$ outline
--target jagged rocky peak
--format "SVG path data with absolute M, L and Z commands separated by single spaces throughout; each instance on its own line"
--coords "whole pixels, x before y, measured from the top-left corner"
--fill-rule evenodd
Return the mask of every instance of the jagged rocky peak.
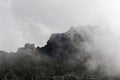
M 24 48 L 29 49 L 35 49 L 35 44 L 26 43 L 24 47 Z
M 74 27 L 71 27 L 67 32 L 63 33 L 58 33 L 52 34 L 49 40 L 48 41 L 46 46 L 45 44 L 45 46 L 41 48 L 41 51 L 51 56 L 59 57 L 63 58 L 64 56 L 65 58 L 69 57 L 70 54 L 74 53 L 74 54 L 78 52 L 78 49 L 76 47 L 80 42 L 84 42 L 84 40 L 80 34 L 78 33 Z
M 26 43 L 24 47 L 19 48 L 17 51 L 18 53 L 31 54 L 32 54 L 37 51 L 35 47 L 35 44 Z
M 90 43 L 88 42 L 92 43 L 89 41 L 92 41 L 95 36 L 99 37 L 100 35 L 104 36 L 103 35 L 110 32 L 109 31 L 107 28 L 98 27 L 94 26 L 80 26 L 78 27 L 72 27 L 67 31 L 64 33 L 56 33 L 52 34 L 50 38 L 47 42 L 47 43 L 44 47 L 40 48 L 40 52 L 41 50 L 42 52 L 51 56 L 56 56 L 54 57 L 58 56 L 63 57 L 69 57 L 67 56 L 73 54 L 77 53 L 81 53 L 79 54 L 83 56 L 85 54 L 83 49 L 84 43 L 87 43 L 85 42 Z
M 75 43 L 75 40 L 83 41 L 87 38 L 84 37 L 87 37 L 96 34 L 94 35 L 99 34 L 105 34 L 110 32 L 109 29 L 101 27 L 86 25 L 88 26 L 82 26 L 74 27 L 72 26 L 69 30 L 64 33 L 56 33 L 52 34 L 49 40 L 49 41 L 56 40 L 54 41 L 59 40 L 61 41 L 61 38 L 64 42 L 65 40 L 63 39 L 69 39 L 74 41 Z
M 84 41 L 81 35 L 80 33 L 79 35 L 79 33 L 76 29 L 75 27 L 71 27 L 69 30 L 64 33 L 56 33 L 52 34 L 49 40 L 47 41 L 49 42 L 53 41 L 55 43 L 56 42 L 60 43 L 61 42 L 68 42 L 72 41 L 73 42 L 80 41 Z
M 61 47 L 59 46 L 69 46 L 71 44 L 74 42 L 80 41 L 84 41 L 82 37 L 76 30 L 74 27 L 71 27 L 67 32 L 63 33 L 56 33 L 52 34 L 49 40 L 48 41 L 46 46 L 49 45 L 53 45 L 57 47 L 57 46 Z M 68 44 L 69 44 L 69 45 L 68 45 Z
M 69 36 L 73 39 L 77 40 L 81 40 L 79 39 L 76 39 L 79 38 L 78 36 L 79 36 L 82 38 L 80 39 L 85 41 L 89 41 L 96 36 L 100 37 L 101 36 L 107 36 L 111 34 L 112 36 L 113 34 L 109 28 L 107 27 L 101 27 L 97 26 L 85 25 L 87 26 L 82 26 L 72 27 L 65 33 L 69 35 L 67 36 Z M 76 36 L 78 37 L 76 38 L 76 37 Z

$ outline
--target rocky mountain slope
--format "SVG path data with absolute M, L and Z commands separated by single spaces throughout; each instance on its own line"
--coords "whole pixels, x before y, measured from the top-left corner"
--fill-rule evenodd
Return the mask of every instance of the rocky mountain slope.
M 115 77 L 109 77 L 106 75 L 101 71 L 101 67 L 96 69 L 97 70 L 89 70 L 87 64 L 86 64 L 92 57 L 88 50 L 87 52 L 85 44 L 89 42 L 91 42 L 91 37 L 95 35 L 93 34 L 97 34 L 99 35 L 104 33 L 98 33 L 100 32 L 98 31 L 102 29 L 97 29 L 92 27 L 91 28 L 87 26 L 88 27 L 80 28 L 75 28 L 71 27 L 67 32 L 63 33 L 58 33 L 52 34 L 46 45 L 43 47 L 35 47 L 34 44 L 26 44 L 25 47 L 21 48 L 20 47 L 16 53 L 9 53 L 2 51 L 0 53 L 0 80 L 119 80 Z M 109 31 L 105 32 L 108 33 L 109 33 Z

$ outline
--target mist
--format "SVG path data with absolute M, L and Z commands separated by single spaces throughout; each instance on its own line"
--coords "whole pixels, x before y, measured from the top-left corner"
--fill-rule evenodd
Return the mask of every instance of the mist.
M 22 79 L 26 80 L 28 76 L 30 80 L 35 79 L 35 80 L 39 79 L 42 79 L 43 77 L 48 78 L 54 78 L 54 76 L 58 76 L 56 78 L 60 77 L 62 80 L 66 80 L 65 79 L 66 76 L 72 78 L 70 77 L 77 79 L 77 80 L 86 78 L 86 76 L 90 75 L 90 78 L 99 79 L 104 79 L 110 80 L 108 79 L 116 80 L 116 78 L 120 78 L 119 76 L 120 72 L 120 67 L 119 63 L 120 57 L 119 51 L 120 52 L 119 48 L 120 46 L 120 39 L 119 35 L 115 34 L 108 28 L 102 27 L 91 26 L 87 25 L 89 26 L 83 26 L 73 27 L 64 33 L 58 33 L 52 34 L 48 41 L 45 43 L 47 44 L 42 47 L 37 47 L 33 44 L 26 43 L 24 47 L 18 48 L 16 52 L 13 52 L 9 53 L 4 51 L 0 51 L 0 70 L 1 76 L 0 74 L 0 79 L 4 80 L 5 78 L 10 79 Z M 40 77 L 35 77 L 38 76 Z
M 86 62 L 86 65 L 90 71 L 93 71 L 99 69 L 103 72 L 104 75 L 107 75 L 113 77 L 119 77 L 120 73 L 120 62 L 119 64 L 120 58 L 120 35 L 113 33 L 109 28 L 101 27 L 89 26 L 85 26 L 83 27 L 76 27 L 76 29 L 81 36 L 82 34 L 82 38 L 83 37 L 85 41 L 82 46 L 85 48 L 83 48 L 89 55 L 90 53 L 91 58 Z M 81 53 L 82 52 L 78 53 L 81 54 Z M 81 44 L 80 47 L 81 49 Z
M 0 69 L 4 71 L 5 70 L 9 67 L 11 71 L 12 66 L 18 67 L 22 66 L 24 69 L 24 65 L 28 67 L 25 67 L 26 70 L 31 64 L 32 66 L 30 70 L 38 65 L 41 67 L 41 61 L 45 62 L 45 66 L 50 62 L 48 61 L 52 62 L 49 64 L 53 69 L 54 67 L 51 63 L 54 63 L 54 64 L 56 68 L 56 63 L 53 62 L 56 60 L 51 61 L 52 60 L 51 56 L 48 55 L 50 52 L 44 52 L 45 48 L 42 53 L 41 48 L 42 47 L 46 48 L 47 42 L 49 38 L 52 33 L 58 33 L 58 35 L 60 35 L 60 40 L 57 40 L 62 42 L 55 43 L 57 44 L 52 43 L 52 45 L 53 53 L 51 50 L 51 53 L 55 54 L 60 53 L 71 53 L 64 50 L 63 46 L 67 47 L 65 46 L 67 45 L 63 45 L 61 49 L 61 44 L 64 44 L 61 40 L 61 35 L 64 36 L 60 33 L 62 33 L 66 34 L 66 31 L 72 26 L 79 26 L 74 28 L 81 37 L 82 35 L 82 37 L 84 41 L 75 40 L 76 42 L 74 45 L 74 38 L 77 36 L 71 35 L 75 32 L 71 32 L 63 37 L 67 37 L 71 42 L 73 38 L 73 42 L 69 43 L 65 42 L 73 46 L 69 48 L 71 49 L 79 49 L 77 53 L 75 52 L 70 52 L 75 54 L 70 55 L 70 60 L 66 63 L 72 62 L 70 64 L 79 64 L 79 68 L 82 65 L 78 62 L 85 58 L 84 57 L 83 55 L 89 55 L 89 57 L 86 62 L 84 62 L 88 70 L 92 72 L 93 71 L 99 70 L 104 73 L 102 74 L 111 77 L 119 77 L 120 75 L 120 62 L 119 64 L 120 58 L 120 21 L 120 8 L 119 10 L 120 5 L 120 1 L 118 0 L 99 0 L 101 1 L 95 0 L 43 0 L 8 0 L 0 0 L 0 55 L 1 59 L 0 64 Z M 34 47 L 22 47 L 22 46 L 27 43 L 35 43 Z M 53 48 L 57 45 L 57 50 Z M 50 44 L 47 48 L 51 47 L 51 45 Z M 56 70 L 52 69 L 53 73 Z M 57 38 L 55 37 L 55 40 L 59 39 Z M 22 62 L 24 63 L 22 64 L 18 64 Z M 33 66 L 34 64 L 35 62 L 35 66 Z M 36 47 L 39 46 L 38 48 Z M 56 50 L 55 52 L 53 51 Z M 45 54 L 44 56 L 42 55 Z
M 56 0 L 50 0 L 52 1 L 46 0 L 34 0 L 36 1 L 28 0 L 0 0 L 0 48 L 1 50 L 5 50 L 11 52 L 11 51 L 15 51 L 20 47 L 26 43 L 35 43 L 37 46 L 38 44 L 42 46 L 45 45 L 46 42 L 50 36 L 51 33 L 61 32 L 65 32 L 67 30 L 72 26 L 86 25 L 90 25 L 103 27 L 108 27 L 115 33 L 119 34 L 120 31 L 119 24 L 120 19 L 119 14 L 120 14 L 119 5 L 120 4 L 119 0 L 108 0 L 104 1 L 104 0 L 99 1 L 93 0 L 90 1 L 86 0 L 65 0 L 67 1 L 61 0 L 62 1 Z

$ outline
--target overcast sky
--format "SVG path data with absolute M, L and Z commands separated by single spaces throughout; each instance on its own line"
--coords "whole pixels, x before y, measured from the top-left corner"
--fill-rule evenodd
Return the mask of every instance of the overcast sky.
M 28 42 L 30 43 L 34 43 L 37 45 L 41 46 L 45 44 L 49 37 L 51 33 L 58 32 L 63 32 L 67 30 L 72 26 L 87 25 L 102 26 L 111 27 L 111 29 L 115 32 L 119 32 L 120 30 L 119 25 L 120 27 L 120 0 L 0 0 L 0 48 L 1 50 L 12 51 L 16 51 L 17 48 L 22 46 L 26 43 Z

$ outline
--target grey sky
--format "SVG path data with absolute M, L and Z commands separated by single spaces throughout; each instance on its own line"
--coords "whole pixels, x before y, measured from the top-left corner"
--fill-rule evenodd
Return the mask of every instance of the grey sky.
M 63 32 L 70 28 L 68 27 L 74 26 L 85 25 L 104 26 L 108 27 L 109 26 L 115 31 L 119 31 L 120 29 L 119 27 L 120 23 L 119 24 L 120 18 L 120 8 L 119 10 L 120 5 L 120 1 L 118 0 L 0 0 L 0 49 L 10 51 L 15 51 L 18 47 L 22 46 L 27 42 L 34 43 L 41 46 L 45 44 L 49 37 L 51 33 L 58 32 Z

